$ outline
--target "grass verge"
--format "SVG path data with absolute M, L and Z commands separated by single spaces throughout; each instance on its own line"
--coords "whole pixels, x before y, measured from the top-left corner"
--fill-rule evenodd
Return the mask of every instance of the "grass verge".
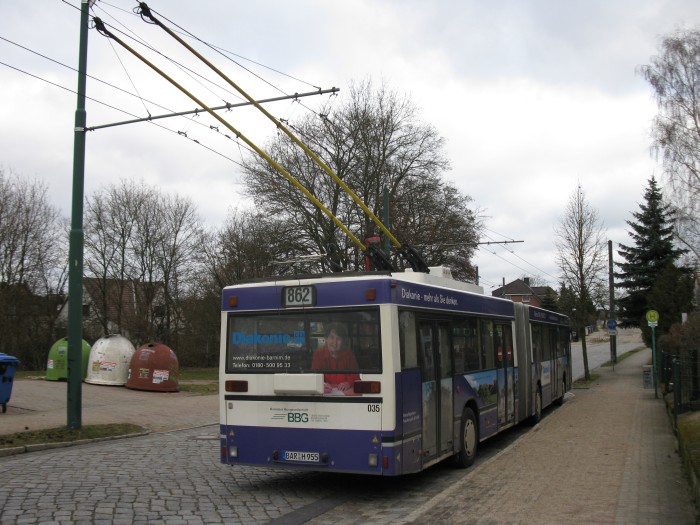
M 577 389 L 588 389 L 593 383 L 599 379 L 600 375 L 595 373 L 590 373 L 590 378 L 587 382 L 585 379 L 580 379 L 573 382 L 572 388 Z M 646 349 L 645 345 L 629 351 L 617 356 L 617 364 L 624 360 L 641 351 Z M 603 367 L 610 367 L 614 365 L 609 361 L 601 365 Z
M 592 384 L 600 378 L 600 374 L 590 373 L 590 380 L 580 379 L 573 382 L 572 389 L 586 389 L 590 388 L 591 384 Z
M 617 360 L 616 364 L 618 364 L 629 357 L 641 351 L 646 349 L 647 347 L 643 346 L 639 346 L 641 347 L 636 348 L 617 356 Z M 610 367 L 614 364 L 610 361 L 608 361 L 600 366 L 606 367 Z
M 211 395 L 218 394 L 218 382 L 210 383 L 212 382 L 200 383 L 190 383 L 180 382 L 178 387 L 179 391 L 185 391 L 193 394 L 202 395 Z
M 131 434 L 143 432 L 144 428 L 133 424 L 125 423 L 122 424 L 86 425 L 77 430 L 72 430 L 65 427 L 22 432 L 5 435 L 0 435 L 0 448 L 11 448 L 37 444 L 58 443 L 77 441 L 81 440 L 123 436 Z

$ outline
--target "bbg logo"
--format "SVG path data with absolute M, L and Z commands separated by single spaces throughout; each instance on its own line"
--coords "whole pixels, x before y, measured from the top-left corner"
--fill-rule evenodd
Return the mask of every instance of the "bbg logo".
M 309 418 L 308 419 L 308 414 L 304 413 L 293 412 L 289 412 L 287 418 L 288 418 L 288 422 L 293 423 L 307 423 Z

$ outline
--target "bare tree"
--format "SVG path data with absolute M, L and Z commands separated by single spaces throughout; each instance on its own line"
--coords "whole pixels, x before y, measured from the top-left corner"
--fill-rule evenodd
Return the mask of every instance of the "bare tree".
M 455 187 L 442 179 L 443 174 L 450 166 L 444 151 L 444 140 L 433 127 L 420 121 L 417 110 L 408 98 L 402 97 L 382 86 L 377 89 L 369 81 L 358 86 L 351 86 L 348 101 L 334 111 L 329 107 L 322 110 L 323 118 L 310 116 L 294 127 L 295 131 L 354 192 L 377 217 L 383 218 L 383 189 L 388 189 L 391 212 L 390 228 L 401 240 L 423 247 L 428 264 L 450 263 L 458 276 L 466 277 L 475 273 L 471 263 L 480 226 L 476 213 L 467 208 L 471 198 L 459 193 Z M 314 269 L 325 271 L 338 266 L 349 269 L 360 269 L 364 263 L 361 252 L 334 223 L 259 157 L 246 159 L 245 178 L 248 193 L 260 209 L 269 215 L 284 219 L 298 234 L 294 237 L 297 255 L 325 255 Z M 300 149 L 284 136 L 277 136 L 267 148 L 271 155 L 306 187 L 360 240 L 380 234 L 379 229 L 357 204 Z
M 660 55 L 651 58 L 651 64 L 639 67 L 639 72 L 651 85 L 657 100 L 659 113 L 654 120 L 652 128 L 655 151 L 662 156 L 666 175 L 671 184 L 673 203 L 677 210 L 677 234 L 682 243 L 694 253 L 696 261 L 700 258 L 700 223 L 697 218 L 700 207 L 700 29 L 681 30 L 666 37 L 661 42 Z
M 95 313 L 101 317 L 102 331 L 106 334 L 110 322 L 116 324 L 117 329 L 127 331 L 135 341 L 159 340 L 167 344 L 177 339 L 177 330 L 181 323 L 181 310 L 179 304 L 185 297 L 197 272 L 202 235 L 201 221 L 191 200 L 177 196 L 165 195 L 141 182 L 122 181 L 97 193 L 88 200 L 87 215 L 86 268 L 100 283 L 97 293 L 100 306 Z
M 204 246 L 208 279 L 217 296 L 223 287 L 234 284 L 245 279 L 265 277 L 277 273 L 284 273 L 284 267 L 291 267 L 295 265 L 294 243 L 289 241 L 294 235 L 290 227 L 283 222 L 260 212 L 233 209 L 230 213 L 225 223 L 221 229 L 208 237 L 208 241 Z
M 33 290 L 43 282 L 46 277 L 45 271 L 49 265 L 47 258 L 55 258 L 61 234 L 58 210 L 49 204 L 47 186 L 39 181 L 28 181 L 17 176 L 6 176 L 3 170 L 0 170 L 0 281 L 8 285 L 23 284 Z
M 593 302 L 600 289 L 604 287 L 607 264 L 607 250 L 603 226 L 596 211 L 586 199 L 580 183 L 570 197 L 564 214 L 555 228 L 555 244 L 557 252 L 557 262 L 562 274 L 562 281 L 575 298 L 573 307 L 575 311 L 570 312 L 574 325 L 581 336 L 585 379 L 590 380 L 586 343 L 586 327 L 591 315 L 595 314 Z
M 163 223 L 163 227 L 158 248 L 160 252 L 159 263 L 159 272 L 162 276 L 164 299 L 164 308 L 162 336 L 164 340 L 173 342 L 177 340 L 178 329 L 182 321 L 180 305 L 189 292 L 193 292 L 191 283 L 198 272 L 203 259 L 201 249 L 203 238 L 202 222 L 192 201 L 180 196 L 168 196 L 160 199 L 160 211 Z
M 4 334 L 0 342 L 0 351 L 17 355 L 28 367 L 40 367 L 44 365 L 45 355 L 55 336 L 56 308 L 61 302 L 65 284 L 66 253 L 63 249 L 66 233 L 58 210 L 49 203 L 47 186 L 41 182 L 24 179 L 0 169 L 0 333 Z
M 143 192 L 133 182 L 122 181 L 117 185 L 112 185 L 97 192 L 88 198 L 86 208 L 85 265 L 86 272 L 95 277 L 99 296 L 92 299 L 99 301 L 99 306 L 94 312 L 100 323 L 103 335 L 109 333 L 109 320 L 108 312 L 111 305 L 115 317 L 111 321 L 115 323 L 117 331 L 121 332 L 123 327 L 123 315 L 125 311 L 125 292 L 133 273 L 133 261 L 130 255 L 129 244 L 137 224 L 137 210 L 142 202 L 141 196 Z

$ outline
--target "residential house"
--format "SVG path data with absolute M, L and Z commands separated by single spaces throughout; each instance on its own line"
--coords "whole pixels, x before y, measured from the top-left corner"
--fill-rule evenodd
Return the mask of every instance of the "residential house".
M 522 279 L 517 279 L 493 291 L 491 296 L 507 298 L 513 301 L 527 304 L 538 307 L 542 307 L 545 303 L 547 297 L 556 302 L 558 298 L 557 292 L 549 286 L 530 286 L 530 280 L 527 276 Z
M 164 323 L 165 305 L 163 283 L 159 282 L 151 283 L 134 280 L 105 279 L 85 277 L 83 281 L 83 329 L 87 340 L 95 340 L 109 334 L 121 334 L 136 344 L 157 339 Z M 60 314 L 67 318 L 67 304 Z

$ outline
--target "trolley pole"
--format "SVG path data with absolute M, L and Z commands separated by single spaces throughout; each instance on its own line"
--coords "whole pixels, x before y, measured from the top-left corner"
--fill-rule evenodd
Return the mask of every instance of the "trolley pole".
M 84 235 L 83 228 L 84 171 L 85 163 L 85 135 L 86 119 L 85 102 L 89 8 L 90 0 L 81 0 L 77 105 L 75 115 L 71 228 L 69 242 L 68 330 L 68 375 L 67 398 L 67 428 L 76 430 L 82 427 L 82 394 L 81 390 L 82 372 L 82 303 Z
M 390 200 L 389 191 L 386 185 L 383 189 L 383 223 L 389 230 L 390 226 Z M 382 232 L 383 244 L 383 250 L 389 258 L 391 255 L 391 242 L 387 235 Z

